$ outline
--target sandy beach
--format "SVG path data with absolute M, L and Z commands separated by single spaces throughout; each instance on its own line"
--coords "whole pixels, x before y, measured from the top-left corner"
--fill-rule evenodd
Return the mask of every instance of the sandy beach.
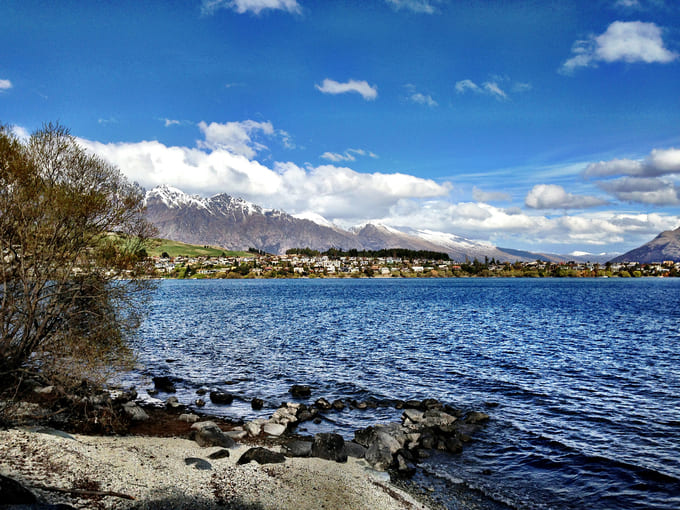
M 77 508 L 125 509 L 202 509 L 225 508 L 268 509 L 427 509 L 410 495 L 391 485 L 386 474 L 370 470 L 366 461 L 350 458 L 345 464 L 314 458 L 287 458 L 285 463 L 260 465 L 254 462 L 242 465 L 235 464 L 241 455 L 253 445 L 240 445 L 230 450 L 227 458 L 209 459 L 211 454 L 222 449 L 215 447 L 201 448 L 195 441 L 171 437 L 70 435 L 46 429 L 18 429 L 0 430 L 0 474 L 13 478 L 26 486 L 43 502 L 69 504 Z

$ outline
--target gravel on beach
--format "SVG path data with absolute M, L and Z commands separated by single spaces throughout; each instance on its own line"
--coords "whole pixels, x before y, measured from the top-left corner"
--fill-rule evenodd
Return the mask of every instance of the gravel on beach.
M 256 510 L 283 509 L 427 509 L 410 495 L 391 485 L 386 475 L 370 470 L 364 461 L 351 458 L 345 464 L 314 458 L 287 458 L 284 463 L 260 465 L 254 462 L 237 466 L 236 461 L 251 446 L 243 445 L 231 449 L 228 457 L 209 459 L 210 455 L 221 449 L 216 447 L 201 448 L 195 441 L 173 437 L 68 435 L 47 429 L 10 429 L 0 431 L 0 474 L 13 478 L 28 488 L 43 502 L 69 504 L 76 508 L 129 509 L 195 509 L 240 508 Z

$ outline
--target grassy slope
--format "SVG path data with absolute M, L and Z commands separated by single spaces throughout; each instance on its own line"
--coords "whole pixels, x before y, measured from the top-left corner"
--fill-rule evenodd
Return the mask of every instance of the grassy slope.
M 195 245 L 164 239 L 155 238 L 150 241 L 146 252 L 151 256 L 160 256 L 164 251 L 172 257 L 181 256 L 193 257 L 202 256 L 206 256 L 217 257 L 222 255 L 231 256 L 246 256 L 251 255 L 246 252 L 238 251 L 231 251 L 217 247 L 211 246 L 205 246 Z

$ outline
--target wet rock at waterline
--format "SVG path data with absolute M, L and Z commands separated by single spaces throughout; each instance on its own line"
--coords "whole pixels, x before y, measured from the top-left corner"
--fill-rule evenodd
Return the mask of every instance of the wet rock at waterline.
M 230 394 L 225 392 L 219 391 L 210 391 L 210 399 L 212 403 L 217 404 L 226 405 L 230 405 L 233 401 L 234 397 Z
M 306 385 L 298 385 L 296 384 L 291 387 L 289 391 L 291 395 L 295 398 L 307 398 L 311 396 L 311 390 L 310 386 Z

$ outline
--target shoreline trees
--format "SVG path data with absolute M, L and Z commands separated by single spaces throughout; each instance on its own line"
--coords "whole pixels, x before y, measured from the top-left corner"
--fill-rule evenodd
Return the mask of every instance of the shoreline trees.
M 62 379 L 95 378 L 106 369 L 129 364 L 133 357 L 127 340 L 138 325 L 153 283 L 143 277 L 152 268 L 144 250 L 146 240 L 156 232 L 143 215 L 143 193 L 139 187 L 128 182 L 118 169 L 84 150 L 63 126 L 47 123 L 27 140 L 19 140 L 7 126 L 0 126 L 0 340 L 0 381 L 9 383 L 16 372 L 27 368 L 39 370 L 42 375 Z M 115 241 L 110 239 L 110 232 L 116 232 Z

